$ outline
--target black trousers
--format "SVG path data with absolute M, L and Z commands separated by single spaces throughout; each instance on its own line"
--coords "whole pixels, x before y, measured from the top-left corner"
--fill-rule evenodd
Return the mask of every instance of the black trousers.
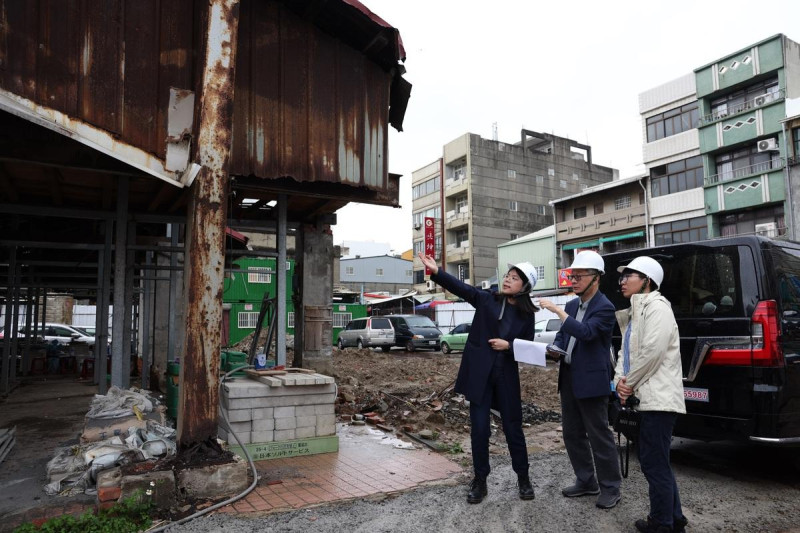
M 494 404 L 501 413 L 503 428 L 511 457 L 513 470 L 519 475 L 523 474 L 527 475 L 529 467 L 527 449 L 524 435 L 522 429 L 522 420 L 521 399 L 518 394 L 512 392 L 505 385 L 503 368 L 500 363 L 498 355 L 483 397 L 479 402 L 470 402 L 471 434 L 471 440 L 474 472 L 477 477 L 486 478 L 490 472 L 489 455 L 490 421 L 490 410 Z

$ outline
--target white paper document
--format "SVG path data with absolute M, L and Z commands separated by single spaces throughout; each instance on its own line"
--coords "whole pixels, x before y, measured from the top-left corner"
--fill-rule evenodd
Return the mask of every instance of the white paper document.
M 546 363 L 545 353 L 547 344 L 520 339 L 515 339 L 513 343 L 513 348 L 515 360 L 522 363 L 530 364 L 545 367 Z

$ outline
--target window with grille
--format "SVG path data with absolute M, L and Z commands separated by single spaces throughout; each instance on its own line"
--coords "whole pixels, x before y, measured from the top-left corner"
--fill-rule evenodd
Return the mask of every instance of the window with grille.
M 559 184 L 560 187 L 565 189 L 567 187 L 567 183 L 566 180 L 561 180 L 560 179 Z
M 248 267 L 248 283 L 271 283 L 271 274 L 268 267 Z
M 535 267 L 537 278 L 537 280 L 541 280 L 544 278 L 545 274 L 544 266 L 537 266 Z
M 537 204 L 536 209 L 537 214 L 541 215 L 545 215 L 547 214 L 545 205 L 538 205 Z
M 544 176 L 542 175 L 536 175 L 535 177 L 537 186 L 538 185 L 540 185 L 544 184 Z
M 594 215 L 598 215 L 603 213 L 604 205 L 601 201 L 600 203 L 598 203 L 594 204 Z
M 352 319 L 352 313 L 333 313 L 333 323 L 332 328 L 344 328 Z
M 587 211 L 586 206 L 580 206 L 582 207 L 575 208 L 573 214 L 575 219 L 585 218 L 587 215 Z
M 287 315 L 287 328 L 294 328 L 295 326 L 295 313 L 293 312 L 288 312 Z
M 511 200 L 509 203 L 509 210 L 512 211 L 518 211 L 518 202 L 514 200 Z
M 259 312 L 240 312 L 237 316 L 237 323 L 239 329 L 255 329 L 257 325 L 258 321 Z
M 376 268 L 376 276 L 382 276 L 384 275 L 384 271 L 383 268 Z
M 354 267 L 350 266 L 346 266 L 345 269 L 345 273 L 350 276 L 354 275 Z
M 516 170 L 510 169 L 508 169 L 507 174 L 508 178 L 511 179 L 515 179 L 517 175 Z
M 631 206 L 631 195 L 626 195 L 615 199 L 615 210 L 620 210 L 632 207 Z

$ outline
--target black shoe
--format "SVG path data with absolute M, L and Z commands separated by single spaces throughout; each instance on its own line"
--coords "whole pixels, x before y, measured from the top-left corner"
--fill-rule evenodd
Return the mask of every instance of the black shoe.
M 535 493 L 528 475 L 524 474 L 518 476 L 518 490 L 520 499 L 525 500 L 533 500 L 535 497 Z
M 586 487 L 578 485 L 577 482 L 573 485 L 562 489 L 562 495 L 570 498 L 583 496 L 590 495 L 598 495 L 600 492 L 599 486 L 595 485 Z
M 685 533 L 685 529 L 688 524 L 688 519 L 684 516 L 673 520 L 672 533 Z M 645 520 L 637 520 L 636 524 L 637 530 L 640 526 L 644 528 L 646 524 L 655 524 L 649 514 Z
M 658 524 L 652 520 L 650 516 L 648 516 L 647 519 L 641 519 L 636 521 L 634 525 L 639 532 L 644 533 L 672 533 L 673 530 L 668 527 L 664 525 Z
M 469 491 L 467 497 L 467 503 L 474 504 L 481 503 L 483 499 L 487 496 L 488 492 L 487 486 L 485 478 L 476 477 L 471 482 Z

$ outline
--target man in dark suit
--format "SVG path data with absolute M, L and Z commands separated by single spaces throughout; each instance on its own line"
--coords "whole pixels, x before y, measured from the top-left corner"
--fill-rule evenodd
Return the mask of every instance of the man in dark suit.
M 612 432 L 608 424 L 608 405 L 613 368 L 611 357 L 611 337 L 615 322 L 615 307 L 598 289 L 600 277 L 604 272 L 604 260 L 595 251 L 584 251 L 578 254 L 570 267 L 573 292 L 579 297 L 568 302 L 564 311 L 548 300 L 540 299 L 539 306 L 558 315 L 563 323 L 553 344 L 567 353 L 560 359 L 559 390 L 561 397 L 563 438 L 576 478 L 575 484 L 561 490 L 565 498 L 599 494 L 595 506 L 609 510 L 619 502 L 621 477 L 616 448 Z

